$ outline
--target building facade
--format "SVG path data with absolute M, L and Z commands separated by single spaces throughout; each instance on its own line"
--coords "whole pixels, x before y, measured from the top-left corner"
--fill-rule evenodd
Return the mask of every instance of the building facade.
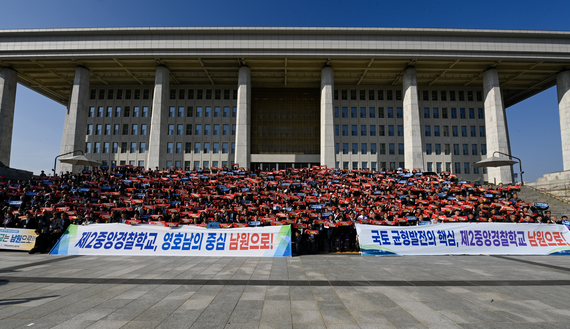
M 316 165 L 349 169 L 420 169 L 424 171 L 449 171 L 468 181 L 512 182 L 511 167 L 480 169 L 474 163 L 497 152 L 511 154 L 505 108 L 557 84 L 558 88 L 565 169 L 570 170 L 570 131 L 565 122 L 570 120 L 570 32 L 479 30 L 339 28 L 111 28 L 106 29 L 10 30 L 0 31 L 0 162 L 9 163 L 16 84 L 20 83 L 67 106 L 61 153 L 83 150 L 89 158 L 108 165 L 131 165 L 155 168 L 177 167 L 186 169 L 220 167 L 235 163 L 247 168 L 278 169 Z M 62 163 L 60 170 L 80 170 Z

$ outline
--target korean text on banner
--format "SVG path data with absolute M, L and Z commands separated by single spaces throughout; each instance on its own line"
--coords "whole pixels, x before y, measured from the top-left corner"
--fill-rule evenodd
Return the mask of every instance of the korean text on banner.
M 476 255 L 480 254 L 503 255 L 570 255 L 570 232 L 565 225 L 543 224 L 480 223 L 444 223 L 435 225 L 417 226 L 380 226 L 356 224 L 356 226 L 362 255 L 430 255 L 465 254 Z
M 84 226 L 71 225 L 49 254 L 72 255 L 138 255 L 195 256 L 270 257 L 284 257 L 291 256 L 291 225 L 250 228 L 210 229 L 194 226 L 166 227 L 151 225 L 99 224 Z
M 29 251 L 34 247 L 35 243 L 36 235 L 34 230 L 30 229 L 4 228 L 6 229 L 0 229 L 0 249 L 7 249 Z

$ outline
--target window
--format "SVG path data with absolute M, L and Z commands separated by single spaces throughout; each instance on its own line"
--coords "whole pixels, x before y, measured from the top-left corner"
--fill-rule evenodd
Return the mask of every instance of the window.
M 469 174 L 470 172 L 470 164 L 469 162 L 465 162 L 464 165 L 464 174 Z
M 369 118 L 373 118 L 377 117 L 374 115 L 376 114 L 375 109 L 374 107 L 370 107 L 369 110 Z
M 395 153 L 395 145 L 394 143 L 390 143 L 389 146 L 389 153 L 390 155 L 394 155 Z
M 203 107 L 200 106 L 196 107 L 196 117 L 202 117 L 202 108 Z
M 140 110 L 138 106 L 135 106 L 133 109 L 133 117 L 139 117 L 139 114 Z
M 221 99 L 221 91 L 220 89 L 216 89 L 214 92 L 214 99 L 218 100 Z
M 474 100 L 473 97 L 473 91 L 467 91 L 467 96 L 469 97 L 467 97 L 469 102 L 473 101 Z
M 449 126 L 443 126 L 443 136 L 445 137 L 449 137 Z
M 189 117 L 193 117 L 193 113 L 194 111 L 192 106 L 191 106 L 187 107 L 187 109 L 186 116 Z
M 132 142 L 131 144 L 130 153 L 136 153 L 137 149 L 137 144 L 136 142 Z
M 209 142 L 205 142 L 204 144 L 203 153 L 206 154 L 210 153 L 210 144 Z
M 472 144 L 472 155 L 477 155 L 477 144 Z
M 132 127 L 132 135 L 138 135 L 138 126 L 137 124 L 133 124 Z
M 479 174 L 479 168 L 474 166 L 473 169 L 473 173 L 475 174 Z
M 222 113 L 223 117 L 229 117 L 229 114 L 230 108 L 227 106 L 223 108 L 223 112 Z
M 388 136 L 394 136 L 394 127 L 393 125 L 389 125 L 388 128 Z
M 361 136 L 367 136 L 367 126 L 365 125 L 361 125 Z
M 474 119 L 475 117 L 474 113 L 474 109 L 473 108 L 469 108 L 469 117 L 470 119 Z
M 460 90 L 462 91 L 458 91 L 458 95 L 459 101 L 465 101 L 464 91 Z
M 403 143 L 399 143 L 398 146 L 398 154 L 400 155 L 404 155 L 404 145 Z
M 335 154 L 339 154 L 340 150 L 339 150 L 340 148 L 339 143 L 335 143 Z
M 182 144 L 181 142 L 177 142 L 176 145 L 175 153 L 178 154 L 182 153 Z
M 147 106 L 143 106 L 142 109 L 142 117 L 148 117 L 149 113 L 149 107 Z
M 370 136 L 376 136 L 376 126 L 374 125 L 372 125 L 369 127 L 370 131 Z
M 466 117 L 465 108 L 460 108 L 460 117 L 461 119 L 465 119 Z
M 385 145 L 387 144 L 384 143 L 380 143 L 379 146 L 379 154 L 384 155 L 386 154 L 386 149 Z
M 486 155 L 487 153 L 486 148 L 486 144 L 481 144 L 481 155 Z
M 422 93 L 422 100 L 425 101 L 429 101 L 429 91 L 425 90 L 423 90 Z
M 384 100 L 384 91 L 382 90 L 378 90 L 378 100 Z
M 123 128 L 122 135 L 128 135 L 129 129 L 129 125 L 127 124 L 123 124 Z
M 339 136 L 340 132 L 339 125 L 335 125 L 335 136 Z
M 145 124 L 141 124 L 141 135 L 147 135 L 147 125 Z
M 482 108 L 478 108 L 478 118 L 480 119 L 484 119 L 484 113 Z
M 182 124 L 178 124 L 177 127 L 177 135 L 183 135 L 183 126 Z
M 97 117 L 103 117 L 103 115 L 104 107 L 98 107 L 97 113 Z
M 483 101 L 482 92 L 483 91 L 476 91 L 476 97 L 478 102 L 479 102 Z
M 194 169 L 196 170 L 200 168 L 200 162 L 198 161 L 194 161 Z
M 218 154 L 219 152 L 219 142 L 214 142 L 213 144 L 212 153 L 214 154 Z
M 225 100 L 229 100 L 230 98 L 230 90 L 228 89 L 224 89 L 224 98 Z
M 96 98 L 96 93 L 97 93 L 96 89 L 91 89 L 90 92 L 90 100 L 95 100 Z
M 384 109 L 383 107 L 379 107 L 378 110 L 378 117 L 380 118 L 384 118 Z
M 118 100 L 122 99 L 123 91 L 122 89 L 118 89 L 116 95 L 116 99 Z
M 447 99 L 447 95 L 445 90 L 441 90 L 443 91 L 440 91 L 440 97 L 441 101 L 446 101 Z
M 335 118 L 339 118 L 339 109 L 338 107 L 334 107 L 334 116 Z
M 455 174 L 461 174 L 461 166 L 460 168 L 461 163 L 460 162 L 456 162 L 454 163 L 455 167 Z
M 351 118 L 357 118 L 357 108 L 355 107 L 351 107 Z
M 223 142 L 222 145 L 222 154 L 227 154 L 228 152 L 228 142 Z
M 87 126 L 87 130 L 86 135 L 92 135 L 93 133 L 93 124 L 88 124 Z
M 220 131 L 220 126 L 219 124 L 215 124 L 213 127 L 213 135 L 215 136 L 219 135 Z
M 456 101 L 455 92 L 456 91 L 452 90 L 450 91 L 449 92 L 449 100 L 452 101 Z
M 105 91 L 104 89 L 100 89 L 99 91 L 99 95 L 98 99 L 101 100 L 105 99 Z
M 204 127 L 204 134 L 205 136 L 209 136 L 210 134 L 211 129 L 209 128 L 211 128 L 210 124 L 205 124 Z
M 365 143 L 361 143 L 361 154 L 367 154 L 367 144 Z
M 195 125 L 195 135 L 199 136 L 200 134 L 201 136 L 202 126 L 200 124 L 196 124 L 198 125 Z
M 387 113 L 388 111 L 387 116 L 389 118 L 393 118 L 393 108 L 387 108 Z
M 366 109 L 365 107 L 361 107 L 360 110 L 360 117 L 362 118 L 366 118 Z
M 442 117 L 443 119 L 447 119 L 448 117 L 448 113 L 447 108 L 442 108 Z
M 101 153 L 109 153 L 109 142 L 104 142 L 103 147 L 103 152 Z
M 403 112 L 402 108 L 398 107 L 400 108 L 397 108 L 397 118 L 403 118 Z
M 429 137 L 430 136 L 431 136 L 430 126 L 425 126 L 425 136 Z
M 235 118 L 237 117 L 237 107 L 233 107 L 232 110 L 232 117 Z
M 139 142 L 139 153 L 144 154 L 146 151 L 146 144 L 145 142 L 141 142 L 140 144 Z
M 359 96 L 360 100 L 366 100 L 366 95 L 365 90 L 360 90 L 359 92 Z
M 371 143 L 373 144 L 370 144 L 370 154 L 374 155 L 377 154 L 377 145 L 375 143 Z
M 403 127 L 402 125 L 398 125 L 397 128 L 397 136 L 403 136 Z
M 130 98 L 131 100 L 131 89 L 126 89 L 125 92 L 125 99 L 129 100 Z
M 192 151 L 192 144 L 190 142 L 186 142 L 185 145 L 185 153 L 191 153 Z
M 113 115 L 113 107 L 107 107 L 106 116 L 107 117 L 112 117 Z
M 440 162 L 436 162 L 436 172 L 441 172 L 442 170 L 442 163 Z
M 121 108 L 119 105 L 117 108 L 116 106 L 115 113 L 115 117 L 121 117 Z
M 455 108 L 451 108 L 451 117 L 452 119 L 456 119 L 457 117 L 456 109 Z
M 441 153 L 441 144 L 435 144 L 435 153 L 436 155 L 440 155 Z
M 180 117 L 184 117 L 185 108 L 183 107 L 178 107 L 178 111 L 177 116 Z
M 206 99 L 212 99 L 212 90 L 210 89 L 206 89 Z
M 356 100 L 356 90 L 351 90 L 350 93 L 351 100 Z
M 343 143 L 343 154 L 348 154 L 348 143 Z
M 474 126 L 470 126 L 471 137 L 475 137 L 477 136 L 476 131 L 476 127 Z
M 214 108 L 214 117 L 220 117 L 221 115 L 221 107 L 217 106 L 215 107 Z
M 453 137 L 458 137 L 458 127 L 456 126 L 452 126 L 452 131 Z
M 379 128 L 378 136 L 385 136 L 385 127 L 384 125 L 380 125 Z
M 211 113 L 212 109 L 211 106 L 206 106 L 205 109 L 205 117 L 211 117 Z
M 351 134 L 352 136 L 356 136 L 358 135 L 357 132 L 357 127 L 356 125 L 352 125 L 351 128 Z
M 463 137 L 467 137 L 467 127 L 465 126 L 461 126 L 462 136 Z
M 433 118 L 435 119 L 439 118 L 439 113 L 438 108 L 434 108 L 432 109 L 433 113 Z
M 342 107 L 342 118 L 348 118 L 348 108 L 346 107 Z
M 174 124 L 169 124 L 168 126 L 168 130 L 167 134 L 170 135 L 174 135 Z
M 479 126 L 479 133 L 480 137 L 485 137 L 485 127 L 483 126 Z
M 454 155 L 460 155 L 459 146 L 459 144 L 455 144 L 453 145 L 454 147 Z
M 95 142 L 94 145 L 94 152 L 92 153 L 100 153 L 100 142 Z
M 168 142 L 167 145 L 167 152 L 168 154 L 172 154 L 173 152 L 173 142 Z
M 124 115 L 124 117 L 129 117 L 130 115 L 130 108 L 129 106 L 125 106 Z
M 424 118 L 428 118 L 429 120 L 430 116 L 430 113 L 429 108 L 424 108 Z
M 110 124 L 106 124 L 105 127 L 105 128 L 104 134 L 106 135 L 110 135 L 111 133 L 111 126 Z
M 187 124 L 186 127 L 186 135 L 192 135 L 192 126 L 191 124 Z
M 463 155 L 469 155 L 468 148 L 468 144 L 464 144 L 462 145 L 463 147 Z
M 170 95 L 169 99 L 176 99 L 176 90 L 174 89 L 170 89 Z
M 445 170 L 449 172 L 451 171 L 451 162 L 446 162 L 445 167 L 446 169 Z
M 426 155 L 431 155 L 432 153 L 432 144 L 426 144 Z
M 429 171 L 429 172 L 433 171 L 433 163 L 431 162 L 427 162 L 427 171 Z
M 450 155 L 451 153 L 450 148 L 450 144 L 444 144 L 444 151 L 445 155 Z
M 119 124 L 115 124 L 114 126 L 113 135 L 119 135 L 120 124 L 119 126 Z
M 228 124 L 224 124 L 222 127 L 222 135 L 227 136 L 229 133 L 229 126 Z
M 138 162 L 138 166 L 141 167 L 145 168 L 144 167 L 144 160 L 139 160 Z
M 352 154 L 358 154 L 358 143 L 352 143 Z
M 440 135 L 440 126 L 436 126 L 438 125 L 434 126 L 434 135 L 435 137 L 439 137 Z
M 232 135 L 233 137 L 236 133 L 236 125 L 234 124 L 232 124 Z
M 432 94 L 431 99 L 433 101 L 437 101 L 438 99 L 438 95 L 437 90 L 432 90 Z
M 390 101 L 394 100 L 393 99 L 393 94 L 392 90 L 387 90 L 386 93 L 386 99 Z

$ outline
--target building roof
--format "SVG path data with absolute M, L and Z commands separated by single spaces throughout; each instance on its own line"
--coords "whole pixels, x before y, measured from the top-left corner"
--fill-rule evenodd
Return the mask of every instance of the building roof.
M 419 88 L 482 86 L 482 72 L 491 67 L 498 69 L 505 106 L 510 106 L 554 85 L 557 73 L 570 68 L 570 32 L 560 31 L 483 30 L 457 29 L 314 27 L 135 27 L 131 28 L 97 28 L 0 30 L 0 67 L 10 67 L 19 72 L 19 82 L 60 103 L 67 104 L 73 82 L 75 69 L 78 65 L 86 67 L 91 71 L 91 86 L 120 85 L 153 85 L 156 65 L 165 65 L 171 70 L 171 85 L 184 84 L 211 84 L 215 86 L 236 86 L 239 65 L 248 65 L 251 69 L 253 86 L 286 87 L 320 87 L 320 69 L 326 65 L 333 66 L 336 86 L 400 86 L 402 72 L 408 65 L 414 65 L 417 71 Z

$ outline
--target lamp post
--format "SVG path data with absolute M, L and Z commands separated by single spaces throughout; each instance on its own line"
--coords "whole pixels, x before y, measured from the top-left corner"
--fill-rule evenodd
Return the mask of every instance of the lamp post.
M 497 151 L 496 150 L 493 154 L 493 156 L 496 154 L 505 155 L 503 156 L 508 156 L 509 158 L 513 158 L 518 160 L 519 162 L 520 171 L 521 179 L 521 186 L 524 186 L 523 173 L 524 173 L 522 170 L 522 162 L 520 158 L 513 156 L 509 154 L 507 154 Z
M 81 150 L 74 150 L 74 151 L 61 154 L 55 157 L 54 161 L 54 165 L 53 172 L 55 178 L 56 173 L 57 159 L 62 156 L 77 153 L 75 152 L 80 152 L 82 156 L 85 153 Z

